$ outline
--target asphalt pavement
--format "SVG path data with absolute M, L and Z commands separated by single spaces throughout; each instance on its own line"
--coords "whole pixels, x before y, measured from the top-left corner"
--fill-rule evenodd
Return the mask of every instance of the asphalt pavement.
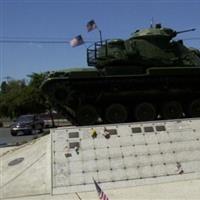
M 0 148 L 3 147 L 13 145 L 18 145 L 32 140 L 37 137 L 39 137 L 44 133 L 31 135 L 26 135 L 12 136 L 10 133 L 10 129 L 8 128 L 0 128 Z M 45 131 L 47 131 L 46 129 Z

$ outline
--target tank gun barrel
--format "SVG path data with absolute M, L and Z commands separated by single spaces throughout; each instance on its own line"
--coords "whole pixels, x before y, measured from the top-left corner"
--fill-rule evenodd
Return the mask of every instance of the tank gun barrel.
M 189 29 L 181 31 L 177 31 L 176 34 L 176 35 L 182 33 L 194 31 L 197 29 L 193 28 L 191 29 Z

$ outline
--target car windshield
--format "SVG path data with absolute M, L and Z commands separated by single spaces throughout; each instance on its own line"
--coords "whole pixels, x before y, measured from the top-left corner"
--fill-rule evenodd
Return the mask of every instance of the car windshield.
M 22 115 L 24 116 L 20 116 L 19 119 L 18 117 L 16 121 L 19 121 L 17 122 L 22 121 L 32 121 L 34 117 L 33 115 Z

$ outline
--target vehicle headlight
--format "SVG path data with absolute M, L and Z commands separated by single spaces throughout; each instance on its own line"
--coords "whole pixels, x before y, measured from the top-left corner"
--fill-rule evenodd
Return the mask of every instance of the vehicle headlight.
M 20 128 L 21 126 L 22 125 L 18 124 L 17 123 L 16 128 Z

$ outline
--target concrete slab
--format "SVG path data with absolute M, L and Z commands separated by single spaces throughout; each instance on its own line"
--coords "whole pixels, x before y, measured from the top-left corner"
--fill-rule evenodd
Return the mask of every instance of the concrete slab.
M 67 129 L 52 132 L 52 181 L 53 185 L 52 190 L 52 194 L 58 194 L 90 191 L 94 190 L 92 177 L 108 189 L 136 186 L 150 184 L 157 184 L 161 183 L 196 179 L 200 179 L 200 127 L 199 120 L 179 120 L 177 121 L 166 121 L 139 123 L 116 125 L 107 125 L 106 128 L 112 132 L 109 139 L 104 138 L 104 126 L 90 127 L 72 127 Z M 96 138 L 91 138 L 91 132 L 94 128 L 98 134 Z

